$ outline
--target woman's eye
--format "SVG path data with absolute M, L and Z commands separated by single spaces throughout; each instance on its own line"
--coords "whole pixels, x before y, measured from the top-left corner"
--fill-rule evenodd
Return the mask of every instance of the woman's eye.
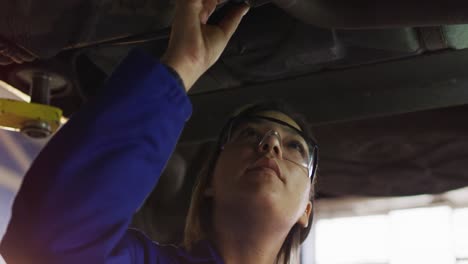
M 302 155 L 306 154 L 305 153 L 305 149 L 302 143 L 301 143 L 297 141 L 291 141 L 288 145 L 288 147 L 298 152 Z

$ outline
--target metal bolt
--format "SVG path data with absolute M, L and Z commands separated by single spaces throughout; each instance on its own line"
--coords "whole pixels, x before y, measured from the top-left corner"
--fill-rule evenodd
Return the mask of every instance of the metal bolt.
M 29 121 L 25 123 L 21 129 L 21 132 L 26 135 L 32 138 L 45 138 L 51 135 L 52 133 L 51 125 L 44 121 L 38 120 L 32 120 L 34 121 Z

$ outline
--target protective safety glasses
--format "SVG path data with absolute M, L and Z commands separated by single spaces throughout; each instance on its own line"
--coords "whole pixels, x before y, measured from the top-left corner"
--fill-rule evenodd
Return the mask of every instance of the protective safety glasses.
M 242 144 L 264 148 L 269 144 L 274 144 L 279 146 L 280 154 L 280 159 L 288 161 L 307 170 L 308 177 L 312 179 L 315 175 L 315 171 L 317 166 L 318 151 L 318 147 L 315 141 L 309 138 L 301 131 L 289 124 L 280 120 L 273 118 L 261 116 L 245 116 L 232 119 L 228 125 L 225 139 L 225 143 L 229 143 Z

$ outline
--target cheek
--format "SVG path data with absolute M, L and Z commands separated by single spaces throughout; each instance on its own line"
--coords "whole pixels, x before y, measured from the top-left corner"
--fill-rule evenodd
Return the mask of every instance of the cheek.
M 297 208 L 302 208 L 306 205 L 309 200 L 309 196 L 311 185 L 310 181 L 307 175 L 302 171 L 296 168 L 292 168 L 287 176 L 289 180 L 287 186 L 287 190 L 289 199 L 287 199 L 291 206 Z
M 308 200 L 308 195 L 310 191 L 310 187 L 311 187 L 309 178 L 301 171 L 302 172 L 297 172 L 293 174 L 291 187 L 293 187 L 293 188 L 292 192 L 296 194 L 297 199 L 304 200 Z
M 221 185 L 228 186 L 240 176 L 248 166 L 248 157 L 247 153 L 242 152 L 235 149 L 226 148 L 219 156 L 214 169 L 213 174 L 213 178 L 212 187 L 216 189 Z

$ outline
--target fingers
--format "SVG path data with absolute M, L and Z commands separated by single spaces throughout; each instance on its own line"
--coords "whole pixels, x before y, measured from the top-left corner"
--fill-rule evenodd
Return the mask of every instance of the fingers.
M 236 30 L 242 19 L 244 15 L 248 12 L 249 8 L 250 7 L 246 4 L 241 4 L 243 5 L 233 7 L 219 23 L 219 27 L 221 28 L 225 35 L 227 39 L 230 39 Z
M 201 11 L 200 16 L 200 20 L 202 24 L 206 24 L 209 18 L 216 8 L 218 4 L 218 0 L 204 0 L 202 13 Z
M 176 7 L 176 17 L 177 17 L 191 24 L 197 23 L 201 22 L 202 24 L 206 24 L 209 17 L 213 13 L 217 6 L 219 0 L 178 0 Z

